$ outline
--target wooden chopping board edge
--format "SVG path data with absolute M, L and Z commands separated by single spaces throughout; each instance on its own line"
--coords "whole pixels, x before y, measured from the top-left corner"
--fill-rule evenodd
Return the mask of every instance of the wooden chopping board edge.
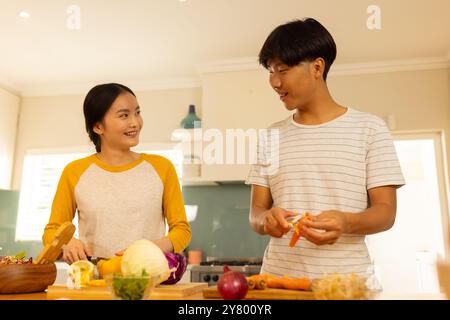
M 315 300 L 313 291 L 290 290 L 284 289 L 267 288 L 262 290 L 249 290 L 245 298 L 247 300 L 259 299 L 264 300 Z M 203 297 L 209 299 L 222 299 L 217 289 L 217 285 L 203 290 Z
M 93 299 L 97 300 L 111 299 L 111 295 L 109 289 L 106 287 L 87 287 L 79 289 L 70 289 L 63 285 L 52 285 L 47 288 L 47 296 L 51 299 Z M 163 296 L 174 297 L 182 297 L 191 295 L 200 292 L 208 287 L 207 283 L 179 283 L 172 285 L 161 285 L 155 288 L 151 295 L 153 297 Z

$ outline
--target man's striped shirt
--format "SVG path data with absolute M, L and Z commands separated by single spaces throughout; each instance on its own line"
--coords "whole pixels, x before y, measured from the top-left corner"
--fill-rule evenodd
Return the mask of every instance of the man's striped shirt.
M 388 185 L 401 186 L 405 184 L 391 136 L 383 120 L 373 115 L 348 108 L 347 112 L 334 120 L 320 125 L 304 125 L 296 123 L 291 116 L 285 120 L 274 124 L 268 130 L 268 134 L 260 137 L 258 144 L 258 159 L 256 164 L 252 166 L 246 183 L 269 188 L 273 199 L 273 206 L 301 214 L 308 212 L 314 214 L 327 210 L 335 210 L 358 213 L 369 207 L 368 189 Z M 288 246 L 293 230 L 280 238 L 272 237 L 265 251 L 261 272 L 280 276 L 307 277 L 315 278 L 336 272 L 343 274 L 353 273 L 369 276 L 374 272 L 364 235 L 343 234 L 335 244 L 319 246 L 301 238 L 293 248 Z

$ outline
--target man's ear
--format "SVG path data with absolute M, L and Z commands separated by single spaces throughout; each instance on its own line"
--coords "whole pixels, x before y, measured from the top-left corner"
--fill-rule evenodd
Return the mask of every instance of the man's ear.
M 103 125 L 99 122 L 98 122 L 94 125 L 93 130 L 96 134 L 101 135 L 103 134 Z
M 319 57 L 320 58 L 317 58 L 313 61 L 312 62 L 313 73 L 316 78 L 318 78 L 323 77 L 325 66 L 325 61 L 324 59 Z

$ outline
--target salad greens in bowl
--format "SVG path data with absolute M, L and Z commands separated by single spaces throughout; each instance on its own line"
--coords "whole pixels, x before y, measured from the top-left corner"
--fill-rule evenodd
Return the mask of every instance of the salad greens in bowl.
M 147 300 L 149 299 L 154 287 L 156 287 L 159 283 L 159 277 L 151 276 L 147 274 L 144 269 L 141 275 L 124 275 L 117 273 L 109 274 L 104 277 L 106 284 L 111 293 L 114 300 Z

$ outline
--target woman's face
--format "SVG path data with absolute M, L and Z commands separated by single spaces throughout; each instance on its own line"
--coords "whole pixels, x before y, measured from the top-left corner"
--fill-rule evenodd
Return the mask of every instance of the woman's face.
M 94 130 L 100 137 L 102 151 L 105 148 L 125 150 L 128 150 L 139 143 L 139 135 L 143 125 L 143 120 L 140 113 L 140 109 L 136 97 L 127 92 L 119 95 L 105 115 L 102 121 L 96 124 Z

